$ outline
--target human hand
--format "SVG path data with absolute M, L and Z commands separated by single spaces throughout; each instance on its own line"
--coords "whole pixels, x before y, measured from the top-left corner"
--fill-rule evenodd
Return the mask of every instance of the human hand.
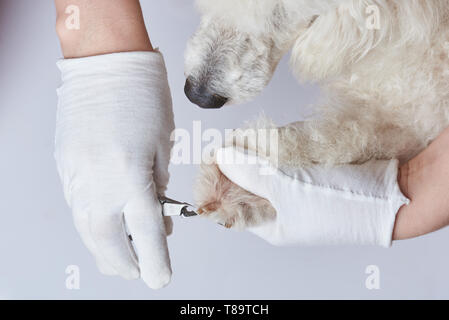
M 390 247 L 395 217 L 398 209 L 409 201 L 402 195 L 397 182 L 398 162 L 394 160 L 388 161 L 371 161 L 362 165 L 350 165 L 327 168 L 318 166 L 307 168 L 282 168 L 282 171 L 272 167 L 268 161 L 234 148 L 228 147 L 217 151 L 217 161 L 220 169 L 230 180 L 251 192 L 270 201 L 277 213 L 276 219 L 259 226 L 247 229 L 274 245 L 372 244 Z
M 94 256 L 101 271 L 107 274 L 117 274 L 129 279 L 141 277 L 151 288 L 159 288 L 169 283 L 171 271 L 166 239 L 166 229 L 157 195 L 164 192 L 169 178 L 168 171 L 169 155 L 171 147 L 170 135 L 174 127 L 171 100 L 163 58 L 159 52 L 126 52 L 83 58 L 61 60 L 58 65 L 62 73 L 63 84 L 58 90 L 58 104 L 55 149 L 55 156 L 66 199 L 72 209 L 75 225 L 85 244 Z M 132 236 L 138 255 L 137 259 L 128 238 L 125 225 Z
M 449 200 L 447 196 L 449 188 L 449 128 L 447 128 L 425 149 L 419 154 L 408 162 L 403 164 L 400 169 L 399 182 L 401 189 L 404 193 L 411 201 L 410 205 L 402 207 L 399 211 L 397 217 L 393 236 L 394 240 L 403 240 L 424 235 L 442 228 L 449 225 Z

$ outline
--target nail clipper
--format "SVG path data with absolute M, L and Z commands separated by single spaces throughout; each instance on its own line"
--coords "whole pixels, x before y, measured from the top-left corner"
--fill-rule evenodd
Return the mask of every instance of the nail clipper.
M 182 202 L 177 201 L 164 196 L 160 196 L 159 199 L 162 209 L 162 216 L 174 216 L 191 217 L 199 215 L 195 211 L 195 207 L 188 203 Z M 128 235 L 129 240 L 133 241 L 132 235 Z
M 174 216 L 191 217 L 196 216 L 199 214 L 195 211 L 195 207 L 188 203 L 182 202 L 177 201 L 164 196 L 158 198 L 160 202 L 162 207 L 162 215 L 165 216 Z

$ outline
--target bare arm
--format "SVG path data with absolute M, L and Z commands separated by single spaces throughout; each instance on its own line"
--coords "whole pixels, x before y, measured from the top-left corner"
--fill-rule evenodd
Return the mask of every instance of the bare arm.
M 83 57 L 117 52 L 132 51 L 152 51 L 153 49 L 147 32 L 145 26 L 139 2 L 138 0 L 97 0 L 93 1 L 89 0 L 55 0 L 57 15 L 56 29 L 59 37 L 63 53 L 65 58 Z M 79 30 L 69 30 L 66 26 L 66 20 L 68 15 L 65 11 L 69 5 L 74 5 L 79 8 L 80 16 L 80 26 Z
M 397 216 L 393 237 L 394 240 L 400 240 L 419 236 L 432 232 L 449 225 L 449 127 L 427 148 L 423 152 L 400 168 L 399 182 L 402 192 L 412 201 L 409 205 L 401 208 Z
M 58 90 L 58 114 L 55 133 L 55 158 L 65 194 L 73 214 L 73 221 L 85 245 L 93 255 L 101 272 L 108 275 L 119 275 L 127 279 L 136 279 L 140 277 L 152 288 L 160 288 L 168 284 L 172 275 L 166 237 L 171 231 L 171 220 L 162 218 L 158 195 L 165 190 L 169 180 L 168 167 L 171 144 L 170 135 L 174 128 L 171 98 L 163 55 L 156 52 L 150 52 L 152 48 L 145 26 L 138 0 L 56 0 L 57 18 L 57 29 L 64 57 L 81 59 L 65 59 L 57 63 L 62 75 L 61 90 Z M 133 238 L 134 252 L 127 236 L 128 232 Z M 79 23 L 76 17 L 79 11 Z M 136 260 L 136 251 L 140 254 Z

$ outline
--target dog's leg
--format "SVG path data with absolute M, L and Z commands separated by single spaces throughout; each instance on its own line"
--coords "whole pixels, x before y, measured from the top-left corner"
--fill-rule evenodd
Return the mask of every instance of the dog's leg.
M 382 113 L 378 109 L 359 107 L 358 109 L 350 108 L 334 109 L 328 112 L 323 112 L 321 117 L 317 119 L 294 123 L 278 129 L 279 136 L 277 164 L 281 167 L 297 167 L 321 164 L 330 166 L 334 165 L 352 163 L 362 163 L 372 158 L 381 159 L 397 158 L 405 160 L 411 157 L 425 146 L 426 140 L 418 139 L 418 134 L 413 127 L 404 126 L 400 120 L 403 115 L 386 112 Z M 220 172 L 217 165 L 203 165 L 196 188 L 196 199 L 202 213 L 229 227 L 243 228 L 259 224 L 264 221 L 275 217 L 275 211 L 268 201 L 248 192 L 233 183 Z M 260 147 L 253 135 L 245 135 L 246 130 L 235 132 L 234 137 L 244 134 L 246 139 L 228 139 L 227 145 L 235 145 L 235 141 L 240 141 L 236 146 L 258 152 Z M 259 122 L 253 127 L 260 128 L 274 129 L 272 125 L 266 122 L 261 126 Z M 264 154 L 265 150 L 257 153 Z
M 279 164 L 294 167 L 321 164 L 328 166 L 352 163 L 362 163 L 372 159 L 389 159 L 396 158 L 403 162 L 414 156 L 430 142 L 431 137 L 423 134 L 418 127 L 406 124 L 400 120 L 404 117 L 401 112 L 383 112 L 375 108 L 365 108 L 361 107 L 357 109 L 347 109 L 335 110 L 325 113 L 318 119 L 294 123 L 280 129 L 279 158 Z

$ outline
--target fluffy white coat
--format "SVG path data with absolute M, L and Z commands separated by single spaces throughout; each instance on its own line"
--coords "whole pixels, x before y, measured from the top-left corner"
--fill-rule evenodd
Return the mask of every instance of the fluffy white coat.
M 316 109 L 316 114 L 309 119 L 280 128 L 280 163 L 293 166 L 302 166 L 318 163 L 329 165 L 364 162 L 370 159 L 398 159 L 403 162 L 415 155 L 428 145 L 449 123 L 449 8 L 447 0 L 339 0 L 197 0 L 202 16 L 201 25 L 189 43 L 186 53 L 186 75 L 235 103 L 246 101 L 258 94 L 269 81 L 280 59 L 287 51 L 291 49 L 291 67 L 299 80 L 319 83 L 325 93 Z M 242 214 L 242 206 L 251 206 L 248 195 L 234 186 L 223 191 L 217 191 L 219 173 L 212 167 L 204 168 L 197 187 L 199 204 L 215 203 L 209 211 L 232 222 L 257 213 L 261 204 L 255 202 L 256 209 Z M 234 195 L 223 201 L 230 189 Z

